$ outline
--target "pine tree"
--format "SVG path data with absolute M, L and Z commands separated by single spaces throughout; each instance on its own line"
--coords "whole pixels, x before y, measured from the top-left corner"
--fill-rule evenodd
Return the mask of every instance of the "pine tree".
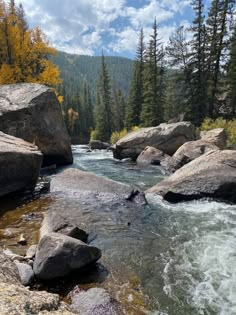
M 163 121 L 163 99 L 159 99 L 160 95 L 164 96 L 163 88 L 164 90 L 164 85 L 161 77 L 164 73 L 163 68 L 163 60 L 164 56 L 162 47 L 160 47 L 161 44 L 158 38 L 157 29 L 157 24 L 155 19 L 153 27 L 153 35 L 151 35 L 151 39 L 145 56 L 144 81 L 144 86 L 143 103 L 141 115 L 142 124 L 145 126 L 155 126 L 159 124 Z
M 141 28 L 138 46 L 136 54 L 136 58 L 134 68 L 133 74 L 133 78 L 130 85 L 130 89 L 127 106 L 126 108 L 125 123 L 126 128 L 130 129 L 134 126 L 138 126 L 140 123 L 140 116 L 142 108 L 143 100 L 143 86 L 144 64 L 144 48 L 145 50 L 144 40 L 143 29 Z
M 191 92 L 191 120 L 197 125 L 201 124 L 206 114 L 207 98 L 207 84 L 206 86 L 207 78 L 205 58 L 206 34 L 205 26 L 204 21 L 204 9 L 203 0 L 193 0 L 192 5 L 195 12 L 195 18 L 191 29 L 193 33 L 193 39 L 191 43 L 192 51 L 192 66 L 191 83 L 192 87 Z
M 217 116 L 219 107 L 220 106 L 218 97 L 221 73 L 221 66 L 224 62 L 224 53 L 228 45 L 227 34 L 227 25 L 229 21 L 230 17 L 231 10 L 235 0 L 212 0 L 211 6 L 209 10 L 206 28 L 207 32 L 207 38 L 208 46 L 207 55 L 208 77 L 208 108 L 208 115 L 212 118 Z
M 236 25 L 235 25 L 233 34 L 231 39 L 230 52 L 230 58 L 228 66 L 228 78 L 229 90 L 230 108 L 229 112 L 230 116 L 230 118 L 235 118 L 236 110 Z
M 114 107 L 113 111 L 114 115 L 114 131 L 120 131 L 124 128 L 125 114 L 126 103 L 125 98 L 121 90 L 122 89 L 115 89 L 113 95 L 114 93 Z
M 109 141 L 113 129 L 112 114 L 112 103 L 111 92 L 110 81 L 105 60 L 104 55 L 102 55 L 102 61 L 99 80 L 98 87 L 97 97 L 96 112 L 96 126 L 95 130 L 96 134 L 96 138 L 102 141 Z

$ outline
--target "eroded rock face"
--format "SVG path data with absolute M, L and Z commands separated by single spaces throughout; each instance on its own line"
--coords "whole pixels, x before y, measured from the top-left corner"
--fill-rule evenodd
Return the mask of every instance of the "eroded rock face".
M 222 150 L 223 150 L 226 148 L 227 140 L 227 135 L 224 129 L 222 128 L 218 128 L 207 131 L 202 131 L 200 135 L 201 139 L 216 146 Z
M 40 240 L 37 250 L 33 267 L 34 272 L 37 277 L 44 280 L 57 278 L 62 277 L 67 275 L 73 271 L 95 262 L 101 257 L 101 251 L 97 248 L 93 246 L 90 246 L 80 241 L 68 236 L 57 233 L 51 233 L 43 236 Z
M 114 157 L 119 159 L 130 158 L 136 160 L 139 155 L 145 148 L 145 147 L 150 146 L 158 149 L 169 155 L 173 155 L 179 147 L 185 143 L 185 142 L 195 140 L 195 129 L 193 125 L 189 122 L 179 122 L 170 124 L 163 123 L 156 127 L 144 128 L 138 131 L 129 133 L 128 135 L 118 141 L 113 151 Z
M 42 221 L 42 226 L 40 230 L 40 238 L 41 238 L 45 235 L 53 232 L 58 233 L 69 236 L 75 238 L 84 242 L 86 242 L 88 235 L 87 233 L 71 222 L 70 222 L 68 218 L 66 218 L 62 215 L 55 212 L 47 212 L 46 214 L 45 212 L 43 223 Z
M 218 150 L 219 151 L 211 151 L 205 154 L 179 169 L 173 175 L 146 191 L 148 193 L 158 194 L 168 201 L 173 202 L 177 202 L 187 200 L 197 199 L 205 197 L 210 197 L 228 202 L 236 203 L 236 150 L 226 150 L 222 151 Z
M 0 131 L 0 196 L 2 196 L 14 192 L 27 189 L 32 189 L 35 187 L 41 167 L 42 159 L 43 158 L 41 153 L 36 146 L 25 141 L 24 140 L 7 135 Z
M 104 289 L 100 288 L 92 288 L 87 291 L 78 293 L 76 294 L 72 297 L 72 303 L 71 307 L 73 311 L 81 315 L 122 315 L 124 314 L 121 309 L 117 301 L 114 300 Z
M 162 162 L 170 156 L 161 151 L 153 147 L 150 147 L 148 146 L 141 152 L 137 159 L 137 163 L 143 165 L 161 165 Z
M 73 314 L 65 304 L 60 302 L 60 297 L 56 294 L 52 294 L 42 291 L 38 292 L 34 291 L 30 291 L 21 284 L 16 265 L 0 250 L 0 315 L 22 315 L 37 314 L 41 315 L 46 314 L 60 314 L 71 315 Z
M 44 165 L 58 164 L 57 165 L 69 164 L 73 161 L 69 136 L 66 130 L 61 111 L 56 95 L 52 89 L 43 85 L 35 84 L 15 84 L 11 85 L 0 85 L 0 130 L 13 136 L 21 138 L 31 143 L 35 143 L 42 152 L 44 157 Z
M 177 150 L 173 156 L 168 159 L 165 160 L 166 166 L 166 167 L 169 171 L 173 172 L 197 158 L 212 150 L 219 150 L 219 148 L 215 145 L 206 141 L 202 140 L 196 140 L 198 141 L 193 141 L 187 142 L 184 144 Z

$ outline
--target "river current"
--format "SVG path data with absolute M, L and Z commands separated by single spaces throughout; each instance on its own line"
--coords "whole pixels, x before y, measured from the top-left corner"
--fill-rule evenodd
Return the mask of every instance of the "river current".
M 81 220 L 90 224 L 96 235 L 94 244 L 101 248 L 104 257 L 103 264 L 108 265 L 111 270 L 118 270 L 118 274 L 122 273 L 124 278 L 121 282 L 121 289 L 125 284 L 126 276 L 128 283 L 130 273 L 136 283 L 137 289 L 141 291 L 145 305 L 142 304 L 142 309 L 146 310 L 146 314 L 161 315 L 236 315 L 236 206 L 229 205 L 208 200 L 171 204 L 164 201 L 158 197 L 147 196 L 149 205 L 139 209 L 125 209 L 120 205 L 113 209 L 99 209 L 99 213 L 94 209 L 84 208 L 81 215 Z M 113 160 L 111 152 L 101 151 L 88 152 L 85 146 L 73 146 L 74 162 L 73 167 L 92 172 L 111 179 L 128 184 L 139 189 L 144 190 L 152 186 L 164 178 L 164 171 L 157 167 L 150 167 L 140 168 L 132 162 Z M 43 204 L 43 211 L 58 207 L 78 207 L 74 200 L 67 201 L 59 198 L 58 200 L 51 199 Z M 40 199 L 31 205 L 31 212 L 36 207 L 40 207 Z M 135 298 L 130 294 L 124 298 L 129 301 Z M 0 230 L 4 227 L 0 223 Z M 1 221 L 4 222 L 4 214 Z

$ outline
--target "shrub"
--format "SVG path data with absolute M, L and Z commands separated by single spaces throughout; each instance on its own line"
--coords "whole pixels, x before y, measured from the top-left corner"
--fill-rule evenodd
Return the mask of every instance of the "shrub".
M 111 138 L 110 140 L 111 144 L 115 144 L 117 141 L 126 136 L 129 132 L 126 128 L 120 131 L 116 131 L 112 133 Z M 133 126 L 135 127 L 132 127 L 131 131 L 134 132 L 138 131 L 139 129 L 139 127 L 137 126 Z
M 228 138 L 228 146 L 235 146 L 236 144 L 236 119 L 230 120 L 228 121 L 222 118 L 219 118 L 215 120 L 207 118 L 207 119 L 204 120 L 201 126 L 201 130 L 206 130 L 206 131 L 217 128 L 224 128 L 227 134 Z
M 100 140 L 98 134 L 96 130 L 91 130 L 90 137 L 90 141 L 95 140 Z

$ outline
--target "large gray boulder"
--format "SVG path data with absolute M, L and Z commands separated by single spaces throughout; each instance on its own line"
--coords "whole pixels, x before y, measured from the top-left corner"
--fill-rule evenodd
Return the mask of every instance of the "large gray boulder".
M 74 295 L 72 298 L 72 303 L 71 307 L 74 312 L 83 315 L 122 315 L 124 314 L 120 306 L 117 301 L 112 298 L 108 292 L 101 288 L 92 288 L 87 291 L 83 291 Z
M 146 193 L 157 194 L 163 196 L 164 199 L 171 202 L 177 202 L 187 200 L 197 199 L 206 197 L 210 197 L 228 202 L 236 203 L 236 151 L 225 150 L 223 151 L 218 150 L 216 151 L 211 151 L 194 160 L 177 171 L 169 177 L 146 191 Z
M 193 141 L 187 142 L 180 147 L 175 153 L 172 157 L 169 158 L 164 161 L 165 166 L 169 171 L 174 172 L 178 169 L 204 154 L 212 150 L 219 150 L 219 148 L 215 145 L 206 141 L 202 140 L 196 140 L 198 141 Z
M 58 233 L 69 236 L 75 238 L 84 242 L 86 242 L 88 235 L 86 232 L 81 229 L 71 221 L 67 218 L 61 214 L 51 211 L 50 213 L 50 211 L 46 213 L 45 212 L 44 217 L 40 231 L 40 238 L 41 238 L 45 235 L 53 232 Z
M 42 152 L 44 156 L 44 165 L 58 164 L 59 165 L 68 164 L 72 163 L 72 156 L 70 140 L 64 124 L 61 110 L 56 96 L 53 90 L 47 86 L 36 84 L 15 84 L 11 85 L 0 85 L 0 130 L 13 136 L 21 138 L 29 142 L 36 144 Z
M 146 128 L 141 129 L 138 131 L 129 133 L 129 134 L 118 141 L 113 149 L 113 153 L 115 158 L 119 159 L 130 158 L 136 160 L 138 156 L 145 148 L 145 147 L 150 146 L 158 149 L 169 155 L 173 155 L 179 147 L 185 143 L 185 142 L 195 140 L 195 127 L 189 122 L 180 122 L 169 124 L 163 123 L 156 127 Z
M 46 280 L 51 279 L 62 277 L 67 275 L 73 271 L 79 269 L 97 261 L 101 256 L 101 251 L 97 248 L 93 246 L 90 246 L 80 241 L 68 236 L 57 233 L 50 233 L 42 237 L 39 242 L 35 258 L 33 268 L 35 275 L 40 279 Z
M 161 165 L 163 161 L 170 157 L 170 156 L 159 150 L 153 147 L 148 146 L 141 152 L 137 159 L 137 163 L 141 165 Z
M 25 141 L 21 139 L 10 136 L 0 132 L 0 196 L 2 196 L 10 193 L 27 189 L 33 189 L 36 184 L 40 170 L 43 156 L 36 146 Z
M 59 295 L 55 294 L 48 293 L 44 291 L 31 291 L 29 290 L 21 284 L 19 275 L 17 267 L 15 263 L 9 258 L 0 249 L 0 290 L 1 294 L 0 303 L 0 314 L 3 315 L 27 315 L 31 314 L 46 315 L 54 315 L 70 315 L 74 314 L 68 309 L 70 308 L 60 301 Z
M 227 141 L 227 135 L 224 129 L 225 128 L 217 128 L 207 131 L 203 131 L 200 133 L 200 137 L 202 140 L 215 145 L 221 149 L 222 150 L 226 149 Z

